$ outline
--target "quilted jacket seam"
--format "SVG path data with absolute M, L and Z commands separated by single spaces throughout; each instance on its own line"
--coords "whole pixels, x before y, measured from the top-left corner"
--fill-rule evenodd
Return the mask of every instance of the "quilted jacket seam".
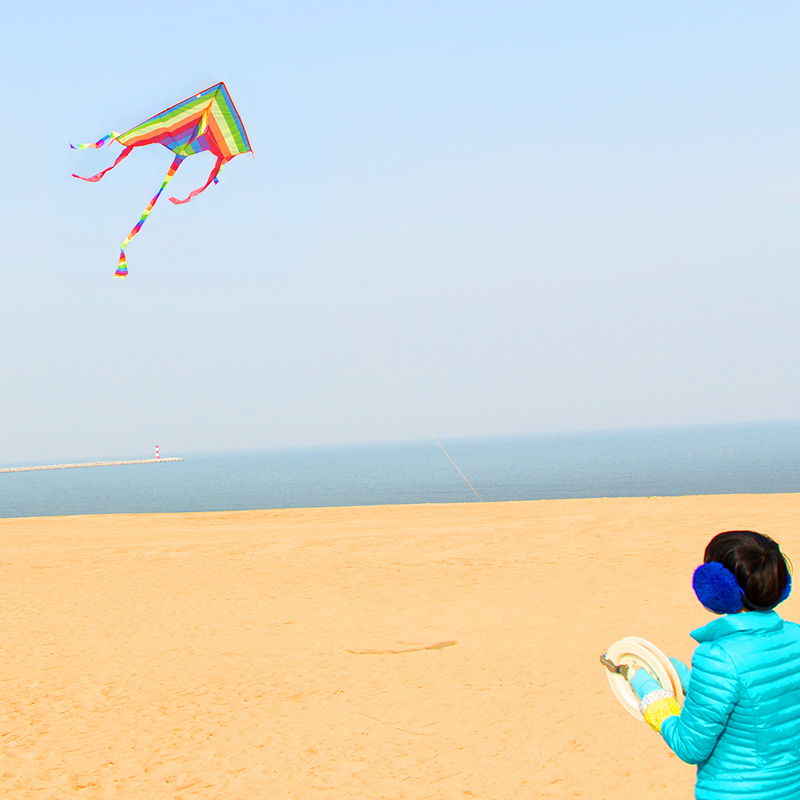
M 767 763 L 762 753 L 763 751 L 762 732 L 758 724 L 758 720 L 752 696 L 750 695 L 737 667 L 736 662 L 721 644 L 716 644 L 724 656 L 725 660 L 730 666 L 736 678 L 739 692 L 739 697 L 747 701 L 756 751 L 756 769 L 764 767 Z

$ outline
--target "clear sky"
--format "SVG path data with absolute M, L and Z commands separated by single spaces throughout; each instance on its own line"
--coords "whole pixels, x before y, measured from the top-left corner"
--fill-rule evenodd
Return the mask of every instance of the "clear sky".
M 354 2 L 145 2 L 113 4 L 32 0 L 4 10 L 0 65 L 5 105 L 5 159 L 0 204 L 0 463 L 146 454 L 158 442 L 163 454 L 425 438 L 425 432 L 334 311 L 275 228 L 279 228 L 433 431 L 441 437 L 798 418 L 800 393 L 800 102 L 800 6 L 793 3 Z M 119 245 L 161 183 L 172 156 L 164 147 L 140 148 L 96 185 L 72 179 L 109 165 L 119 148 L 73 152 L 68 145 L 120 131 L 220 80 L 225 80 L 256 151 L 227 165 L 219 184 L 183 207 L 162 200 L 128 250 L 129 279 L 113 280 Z M 214 158 L 204 153 L 187 160 L 170 186 L 178 196 L 203 183 Z

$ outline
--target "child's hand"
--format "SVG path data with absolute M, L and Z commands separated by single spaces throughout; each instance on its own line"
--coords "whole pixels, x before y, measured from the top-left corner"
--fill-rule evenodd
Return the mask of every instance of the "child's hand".
M 629 682 L 634 691 L 640 699 L 653 692 L 662 689 L 661 684 L 644 669 L 637 669 L 633 676 L 629 678 Z
M 691 675 L 691 669 L 685 664 L 679 660 L 673 657 L 668 658 L 675 668 L 681 683 L 684 695 L 686 695 Z
M 640 699 L 640 708 L 646 721 L 656 732 L 660 732 L 662 722 L 668 717 L 680 714 L 680 708 L 671 690 L 664 690 L 658 681 L 651 676 L 645 669 L 639 669 L 629 678 L 629 682 L 634 691 Z

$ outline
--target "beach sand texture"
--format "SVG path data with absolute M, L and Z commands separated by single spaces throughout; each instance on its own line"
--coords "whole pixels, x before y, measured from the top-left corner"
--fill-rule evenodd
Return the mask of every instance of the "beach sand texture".
M 724 529 L 751 528 L 771 534 L 799 560 L 798 495 L 733 496 L 549 501 L 183 514 L 74 517 L 0 520 L 0 543 L 3 701 L 0 705 L 0 779 L 3 798 L 171 798 L 279 799 L 286 798 L 650 798 L 693 798 L 694 768 L 676 760 L 656 734 L 621 709 L 597 659 L 606 646 L 628 634 L 647 637 L 668 653 L 689 661 L 693 644 L 688 632 L 711 619 L 693 597 L 689 579 L 710 536 Z M 784 617 L 798 618 L 795 598 L 783 605 Z

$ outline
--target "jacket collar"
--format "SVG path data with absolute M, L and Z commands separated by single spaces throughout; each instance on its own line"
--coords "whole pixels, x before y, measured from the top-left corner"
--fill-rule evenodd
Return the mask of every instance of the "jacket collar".
M 711 641 L 736 633 L 763 632 L 779 630 L 783 623 L 783 619 L 773 610 L 763 612 L 755 611 L 726 615 L 714 620 L 706 625 L 691 632 L 691 636 L 699 643 Z

